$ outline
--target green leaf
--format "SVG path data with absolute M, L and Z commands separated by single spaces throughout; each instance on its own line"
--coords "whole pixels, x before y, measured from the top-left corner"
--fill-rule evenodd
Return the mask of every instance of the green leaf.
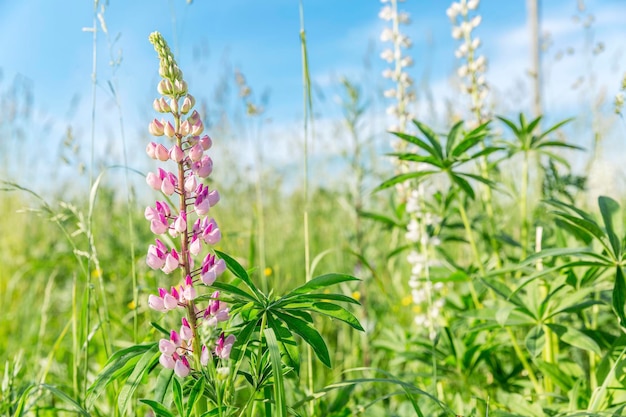
M 447 136 L 446 147 L 446 156 L 450 158 L 451 152 L 457 140 L 462 130 L 463 125 L 463 121 L 459 121 L 454 125 L 450 131 Z
M 541 352 L 545 344 L 545 334 L 542 325 L 537 325 L 532 327 L 527 335 L 525 340 L 525 344 L 532 357 L 537 357 Z
M 245 353 L 245 350 L 248 343 L 258 324 L 258 317 L 244 324 L 242 328 L 237 334 L 235 342 L 233 346 L 231 355 L 232 359 L 236 362 L 240 359 L 241 355 Z
M 383 224 L 389 227 L 400 227 L 404 228 L 405 225 L 392 218 L 378 213 L 363 211 L 358 211 L 358 215 L 363 218 L 369 219 Z
M 328 349 L 322 337 L 319 332 L 305 321 L 288 314 L 282 312 L 274 311 L 273 314 L 279 319 L 285 322 L 289 329 L 299 335 L 306 343 L 310 345 L 318 358 L 323 364 L 329 368 L 331 367 L 331 363 Z
M 47 384 L 41 384 L 40 387 L 46 389 L 58 398 L 68 404 L 80 414 L 86 417 L 90 417 L 89 412 L 82 407 L 76 400 L 71 397 L 66 393 L 60 390 L 54 386 Z
M 396 175 L 390 179 L 385 181 L 375 188 L 374 192 L 389 188 L 397 184 L 402 183 L 408 180 L 417 179 L 439 172 L 438 171 L 428 170 L 421 170 L 423 171 L 418 171 Z
M 333 303 L 323 302 L 313 303 L 311 310 L 315 311 L 319 313 L 342 321 L 346 323 L 357 330 L 364 331 L 357 318 L 350 312 L 344 308 L 338 305 Z
M 603 230 L 594 222 L 581 218 L 576 217 L 563 212 L 552 212 L 557 216 L 562 219 L 568 222 L 572 225 L 580 230 L 594 236 L 603 246 L 607 246 L 604 241 L 605 234 Z
M 281 358 L 277 340 L 272 328 L 266 328 L 264 333 L 270 355 L 270 359 L 272 367 L 275 411 L 278 417 L 286 417 L 287 415 L 286 399 Z
M 582 332 L 572 327 L 551 323 L 546 324 L 559 338 L 563 342 L 575 347 L 595 353 L 600 356 L 602 353 L 600 347 L 593 339 Z
M 344 302 L 357 305 L 361 305 L 358 301 L 351 297 L 342 294 L 338 294 L 314 293 L 310 293 L 306 294 L 303 294 L 292 297 L 285 301 L 291 303 L 299 302 L 304 303 L 311 302 L 315 300 L 326 300 Z
M 150 350 L 146 351 L 133 369 L 133 371 L 126 381 L 125 385 L 122 388 L 118 397 L 118 408 L 121 414 L 124 415 L 129 407 L 134 393 L 145 374 L 149 372 L 159 360 L 160 353 L 158 345 L 155 343 Z
M 140 399 L 139 401 L 151 407 L 157 417 L 175 417 L 173 413 L 172 413 L 162 404 L 156 401 L 151 400 L 147 399 Z
M 468 181 L 461 177 L 453 173 L 450 173 L 450 177 L 452 181 L 458 185 L 468 196 L 471 200 L 475 198 L 475 194 L 471 186 Z M 461 204 L 463 204 L 462 201 Z
M 309 281 L 303 285 L 296 288 L 286 295 L 282 297 L 283 299 L 295 296 L 295 295 L 308 293 L 315 290 L 326 287 L 338 284 L 343 282 L 356 281 L 360 281 L 359 279 L 351 275 L 334 273 L 329 273 L 314 278 Z
M 31 382 L 28 386 L 23 389 L 21 393 L 18 401 L 13 412 L 13 417 L 22 417 L 28 400 L 30 392 L 37 386 Z
M 224 292 L 232 295 L 236 295 L 240 297 L 249 301 L 257 302 L 258 300 L 248 293 L 237 287 L 233 285 L 218 281 L 216 281 L 210 286 Z
M 598 202 L 605 227 L 616 260 L 621 260 L 622 250 L 620 237 L 623 236 L 623 231 L 622 222 L 619 204 L 614 200 L 608 197 L 602 196 L 598 198 Z
M 291 332 L 282 321 L 278 320 L 271 315 L 268 315 L 268 325 L 274 332 L 282 352 L 284 356 L 282 361 L 285 361 L 286 365 L 292 368 L 297 375 L 300 371 L 300 356 L 298 346 Z
M 415 136 L 400 132 L 390 132 L 400 138 L 404 140 L 417 146 L 425 151 L 432 156 L 436 156 L 436 152 L 432 147 L 422 140 Z
M 200 376 L 196 381 L 189 394 L 186 411 L 185 416 L 190 417 L 193 411 L 193 409 L 196 403 L 201 396 L 204 390 L 204 378 L 201 374 Z
M 615 282 L 612 295 L 612 303 L 614 311 L 618 318 L 620 326 L 624 329 L 626 329 L 626 315 L 625 311 L 626 303 L 626 281 L 625 277 L 624 272 L 621 266 L 617 266 L 616 269 Z
M 478 144 L 484 140 L 484 135 L 471 135 L 473 136 L 468 136 L 455 147 L 452 151 L 451 156 L 455 158 L 461 157 L 464 153 Z
M 257 300 L 261 300 L 263 297 L 260 291 L 254 284 L 245 270 L 236 260 L 225 253 L 217 250 L 215 250 L 216 254 L 225 261 L 227 267 L 235 277 L 240 278 L 257 297 Z
M 109 359 L 93 384 L 89 387 L 87 396 L 85 400 L 85 405 L 87 409 L 91 409 L 97 399 L 111 382 L 120 380 L 127 377 L 133 370 L 136 364 L 140 360 L 139 356 L 157 347 L 156 343 L 141 345 L 135 345 L 114 353 Z
M 172 381 L 173 383 L 172 387 L 173 399 L 178 412 L 181 417 L 183 414 L 183 399 L 182 388 L 180 382 L 175 377 Z
M 550 134 L 558 129 L 564 125 L 574 120 L 573 118 L 569 118 L 557 123 L 551 127 L 549 128 L 540 135 L 541 138 L 546 137 Z
M 572 377 L 561 370 L 558 364 L 550 363 L 537 359 L 535 362 L 542 373 L 548 375 L 564 392 L 568 392 L 574 385 L 575 381 Z
M 444 158 L 441 145 L 435 132 L 431 130 L 428 126 L 416 120 L 412 121 L 424 135 L 430 143 L 432 147 L 435 152 L 434 156 L 441 160 L 445 159 Z

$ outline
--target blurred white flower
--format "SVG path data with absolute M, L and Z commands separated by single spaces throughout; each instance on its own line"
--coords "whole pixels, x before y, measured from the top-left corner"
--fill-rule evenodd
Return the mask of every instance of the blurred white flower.
M 381 41 L 385 42 L 393 40 L 394 36 L 392 29 L 388 28 L 384 28 L 380 36 Z
M 452 37 L 455 39 L 460 39 L 463 35 L 463 33 L 460 27 L 454 26 L 452 30 Z
M 385 49 L 381 54 L 380 56 L 381 58 L 382 59 L 389 63 L 393 62 L 394 58 L 394 52 L 390 49 Z
M 480 0 L 469 0 L 467 3 L 467 8 L 470 10 L 474 10 L 478 7 L 479 1 Z
M 379 18 L 385 21 L 390 21 L 393 17 L 393 10 L 391 6 L 384 6 L 379 13 Z
M 392 88 L 390 89 L 388 89 L 383 92 L 384 97 L 389 98 L 394 98 L 396 95 L 396 90 Z
M 403 67 L 409 67 L 413 65 L 413 60 L 410 56 L 406 56 L 400 60 L 400 66 Z

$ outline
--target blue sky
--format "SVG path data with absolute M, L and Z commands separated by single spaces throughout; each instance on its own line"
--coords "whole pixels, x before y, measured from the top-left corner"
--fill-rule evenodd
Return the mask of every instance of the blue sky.
M 131 154 L 140 148 L 134 141 L 150 120 L 158 68 L 155 54 L 147 39 L 149 33 L 158 29 L 169 40 L 188 79 L 193 94 L 211 99 L 225 72 L 225 62 L 243 72 L 255 92 L 268 91 L 270 97 L 266 115 L 273 123 L 266 133 L 291 132 L 297 136 L 302 114 L 302 92 L 298 2 L 294 0 L 235 0 L 221 1 L 195 0 L 191 5 L 182 0 L 110 0 L 104 12 L 109 38 L 99 28 L 97 48 L 98 78 L 96 134 L 99 139 L 119 136 L 118 117 L 108 92 L 108 81 L 113 82 L 119 94 Z M 16 75 L 28 79 L 32 85 L 34 101 L 34 123 L 46 124 L 51 141 L 59 141 L 68 125 L 72 125 L 78 138 L 88 144 L 91 111 L 92 33 L 83 30 L 93 25 L 93 2 L 82 0 L 0 0 L 0 65 L 3 75 L 0 91 L 6 91 Z M 577 12 L 578 0 L 544 0 L 542 8 L 543 30 L 551 33 L 553 44 L 543 57 L 546 71 L 545 108 L 554 117 L 575 116 L 588 117 L 591 100 L 601 93 L 610 98 L 618 89 L 621 76 L 626 70 L 626 2 L 619 0 L 586 1 L 586 13 Z M 377 57 L 383 48 L 378 36 L 385 25 L 377 16 L 382 4 L 377 0 L 304 0 L 305 19 L 312 76 L 319 92 L 316 107 L 320 125 L 333 122 L 341 117 L 334 98 L 338 91 L 337 82 L 342 75 L 361 82 L 367 80 L 370 91 L 380 91 L 387 86 L 380 75 L 386 64 Z M 489 60 L 487 82 L 491 84 L 499 110 L 514 112 L 528 109 L 528 53 L 525 0 L 482 0 L 479 9 L 483 22 L 476 32 L 483 42 L 482 52 Z M 400 6 L 411 15 L 412 22 L 405 30 L 415 43 L 410 52 L 416 62 L 410 74 L 419 81 L 428 73 L 428 84 L 438 108 L 443 109 L 446 100 L 456 100 L 458 95 L 449 83 L 458 63 L 454 57 L 457 42 L 450 37 L 451 25 L 444 12 L 451 2 L 442 0 L 408 0 Z M 606 50 L 597 57 L 585 50 L 585 31 L 571 17 L 578 14 L 583 20 L 588 12 L 595 16 L 593 45 L 602 41 Z M 110 50 L 124 58 L 114 74 L 109 65 Z M 555 56 L 569 48 L 575 52 L 557 60 Z M 367 56 L 372 63 L 368 74 L 363 62 Z M 420 105 L 417 117 L 427 117 L 425 109 Z M 591 73 L 596 77 L 592 88 L 589 83 Z M 111 49 L 107 43 L 119 36 Z M 286 162 L 278 156 L 274 163 Z M 282 154 L 274 148 L 269 153 Z

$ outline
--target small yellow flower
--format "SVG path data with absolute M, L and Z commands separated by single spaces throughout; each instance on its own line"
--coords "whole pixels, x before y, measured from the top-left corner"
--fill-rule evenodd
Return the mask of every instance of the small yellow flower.
M 130 301 L 127 305 L 127 306 L 130 310 L 134 310 L 136 307 L 134 300 Z
M 269 276 L 273 274 L 272 273 L 273 271 L 271 267 L 266 267 L 264 270 L 264 276 L 269 277 Z
M 407 306 L 409 306 L 412 302 L 412 296 L 410 295 L 406 295 L 408 296 L 403 297 L 401 301 L 401 304 L 406 307 Z
M 353 298 L 358 301 L 360 301 L 361 297 L 361 295 L 360 291 L 354 291 L 352 294 L 352 298 Z

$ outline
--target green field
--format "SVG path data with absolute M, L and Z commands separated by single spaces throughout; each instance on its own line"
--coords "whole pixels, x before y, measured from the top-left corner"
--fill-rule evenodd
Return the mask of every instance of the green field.
M 390 0 L 381 13 L 391 54 L 382 55 L 391 64 L 383 79 L 393 91 L 375 96 L 393 119 L 386 132 L 372 134 L 385 111 L 370 100 L 371 86 L 345 78 L 335 87 L 344 117 L 333 128 L 344 142 L 332 161 L 312 158 L 308 150 L 327 132 L 319 127 L 308 65 L 317 59 L 307 51 L 305 4 L 301 29 L 304 115 L 290 169 L 265 163 L 261 149 L 263 109 L 240 72 L 233 74 L 240 97 L 238 111 L 225 115 L 229 123 L 209 123 L 202 105 L 206 100 L 184 76 L 162 36 L 151 34 L 156 56 L 147 71 L 160 70 L 158 93 L 143 102 L 151 132 L 123 143 L 124 155 L 114 159 L 88 138 L 78 146 L 68 131 L 62 161 L 48 161 L 72 173 L 49 180 L 20 174 L 25 168 L 8 156 L 0 170 L 0 390 L 0 415 L 5 416 L 373 416 L 626 416 L 626 197 L 621 193 L 599 196 L 591 181 L 592 173 L 605 165 L 597 148 L 609 131 L 600 129 L 600 120 L 612 120 L 623 140 L 626 125 L 620 110 L 626 85 L 616 85 L 604 110 L 593 113 L 592 133 L 578 122 L 588 116 L 540 115 L 541 105 L 502 114 L 489 97 L 483 59 L 471 33 L 481 12 L 474 0 L 448 8 L 453 37 L 458 40 L 462 99 L 443 121 L 411 114 L 416 89 L 404 69 L 409 52 L 401 35 L 403 3 Z M 5 156 L 23 148 L 11 127 L 20 127 L 18 117 L 1 126 Z M 245 146 L 222 138 L 235 134 L 245 136 Z M 527 92 L 541 99 L 539 89 Z

